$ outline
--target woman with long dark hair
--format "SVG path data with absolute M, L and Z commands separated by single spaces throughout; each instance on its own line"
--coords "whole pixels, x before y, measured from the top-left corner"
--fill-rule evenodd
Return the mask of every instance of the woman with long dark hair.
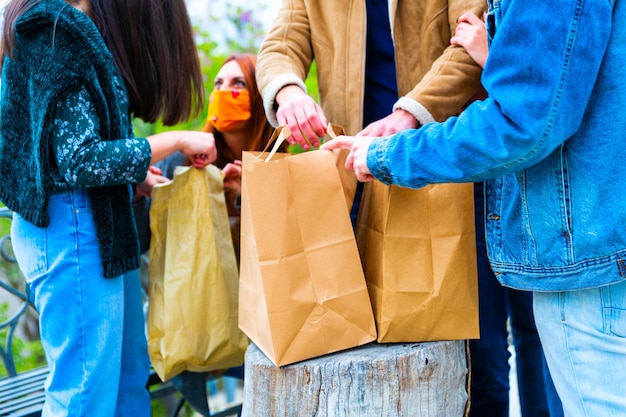
M 139 281 L 139 244 L 131 204 L 133 185 L 145 180 L 150 165 L 179 150 L 197 167 L 204 167 L 217 157 L 213 136 L 206 132 L 173 131 L 139 139 L 133 134 L 132 116 L 151 122 L 160 118 L 168 126 L 198 114 L 204 105 L 201 73 L 184 0 L 11 0 L 7 6 L 1 44 L 2 66 L 2 92 L 0 108 L 0 200 L 14 212 L 11 235 L 14 250 L 40 318 L 41 338 L 50 369 L 42 416 L 137 417 L 150 415 L 150 398 L 146 386 L 149 368 Z

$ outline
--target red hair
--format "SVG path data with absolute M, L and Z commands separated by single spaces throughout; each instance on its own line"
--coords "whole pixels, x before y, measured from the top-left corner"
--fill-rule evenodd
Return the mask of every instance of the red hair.
M 248 53 L 238 53 L 230 56 L 223 62 L 222 67 L 228 62 L 235 61 L 239 64 L 245 79 L 250 98 L 250 110 L 251 116 L 246 125 L 246 141 L 243 145 L 243 151 L 260 151 L 265 147 L 274 129 L 268 122 L 264 111 L 262 98 L 259 92 L 256 80 L 256 55 Z M 233 154 L 228 148 L 221 133 L 215 129 L 211 123 L 207 121 L 204 131 L 213 133 L 215 138 L 216 146 L 218 153 L 218 157 L 214 164 L 222 169 L 228 163 L 240 158 Z

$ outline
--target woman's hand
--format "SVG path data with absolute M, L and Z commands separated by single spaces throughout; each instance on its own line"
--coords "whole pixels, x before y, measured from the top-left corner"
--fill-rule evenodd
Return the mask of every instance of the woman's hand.
M 168 131 L 147 137 L 151 147 L 152 155 L 151 163 L 155 163 L 165 158 L 176 151 L 182 152 L 191 162 L 194 167 L 198 168 L 202 168 L 216 160 L 217 156 L 217 151 L 215 145 L 215 141 L 212 133 L 197 131 Z
M 162 172 L 161 169 L 155 166 L 150 166 L 145 180 L 141 182 L 136 184 L 135 190 L 134 200 L 138 200 L 140 198 L 150 197 L 153 189 L 155 185 L 168 182 L 171 180 L 166 177 L 162 176 Z
M 241 195 L 241 182 L 242 164 L 240 160 L 236 160 L 232 163 L 229 163 L 224 167 L 222 171 L 224 175 L 224 189 L 227 190 L 234 191 L 237 195 Z
M 197 168 L 203 168 L 217 159 L 217 152 L 213 135 L 210 133 L 204 132 L 186 131 L 183 137 L 183 146 L 180 151 L 187 156 L 188 159 L 191 160 L 192 165 Z
M 454 35 L 449 42 L 454 45 L 458 45 L 464 47 L 477 64 L 484 68 L 488 55 L 488 46 L 486 30 L 484 21 L 479 18 L 471 12 L 467 12 L 458 18 L 458 24 Z

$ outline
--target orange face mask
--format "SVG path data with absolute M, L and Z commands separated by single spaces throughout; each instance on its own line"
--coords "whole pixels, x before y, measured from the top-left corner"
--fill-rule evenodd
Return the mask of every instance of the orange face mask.
M 208 111 L 208 120 L 218 131 L 225 132 L 230 130 L 241 122 L 249 120 L 251 116 L 250 111 L 250 99 L 248 90 L 215 90 L 211 93 Z

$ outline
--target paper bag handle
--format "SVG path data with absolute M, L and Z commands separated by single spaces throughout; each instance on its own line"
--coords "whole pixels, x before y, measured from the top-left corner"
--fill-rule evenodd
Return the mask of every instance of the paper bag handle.
M 327 129 L 327 133 L 330 137 L 332 139 L 336 139 L 337 137 L 345 134 L 343 127 L 333 124 L 329 122 Z
M 291 130 L 287 125 L 283 125 L 278 128 L 274 131 L 267 144 L 260 155 L 256 156 L 258 160 L 262 160 L 265 162 L 269 162 L 285 140 L 285 138 L 291 135 Z M 327 134 L 332 138 L 330 139 L 334 139 L 339 135 L 344 135 L 344 130 L 341 126 L 333 124 L 329 122 L 327 128 Z M 268 156 L 263 160 L 261 157 L 262 154 L 266 152 L 270 145 L 275 139 L 274 145 L 271 150 Z
M 269 162 L 274 155 L 278 150 L 284 141 L 286 137 L 291 136 L 291 130 L 286 124 L 277 128 L 273 133 L 262 152 L 262 153 L 257 156 L 257 160 L 262 160 L 265 162 Z M 267 151 L 270 145 L 275 139 L 274 145 L 271 150 L 268 156 L 263 160 L 260 156 Z

